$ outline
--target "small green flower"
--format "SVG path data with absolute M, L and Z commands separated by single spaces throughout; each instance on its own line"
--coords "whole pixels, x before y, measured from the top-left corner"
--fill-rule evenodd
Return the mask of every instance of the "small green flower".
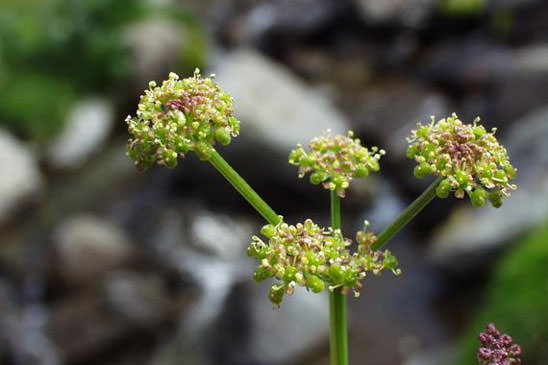
M 289 163 L 294 165 L 299 166 L 299 177 L 302 178 L 310 171 L 310 182 L 315 185 L 321 184 L 328 190 L 335 191 L 341 197 L 345 197 L 345 191 L 349 186 L 353 178 L 363 178 L 368 176 L 370 172 L 379 170 L 379 159 L 385 154 L 385 150 L 379 150 L 376 146 L 369 149 L 361 145 L 360 139 L 353 138 L 353 132 L 349 131 L 347 136 L 339 135 L 332 137 L 330 135 L 330 130 L 321 137 L 315 138 L 311 141 L 308 152 L 300 145 L 290 153 L 289 159 Z
M 494 207 L 500 207 L 502 203 L 502 196 L 510 197 L 510 191 L 516 189 L 516 185 L 508 182 L 515 178 L 516 170 L 510 163 L 506 149 L 499 144 L 495 136 L 495 127 L 491 132 L 487 132 L 484 127 L 478 124 L 479 117 L 471 124 L 464 124 L 455 114 L 436 122 L 432 116 L 432 122 L 426 126 L 418 122 L 417 129 L 412 131 L 408 139 L 409 145 L 406 155 L 417 162 L 414 173 L 417 178 L 423 178 L 428 175 L 434 175 L 442 179 L 436 190 L 438 198 L 447 198 L 451 192 L 458 198 L 463 198 L 468 195 L 473 206 L 482 207 L 487 198 Z
M 149 82 L 149 87 L 141 97 L 137 112 L 135 117 L 128 116 L 126 120 L 131 138 L 130 138 L 127 149 L 128 154 L 141 169 L 145 169 L 156 163 L 172 168 L 177 166 L 178 158 L 193 150 L 201 160 L 207 160 L 211 155 L 211 146 L 218 142 L 225 146 L 230 143 L 232 137 L 236 137 L 239 133 L 239 121 L 233 117 L 233 102 L 230 95 L 222 91 L 215 81 L 213 75 L 203 79 L 197 69 L 192 77 L 181 79 L 174 73 L 170 73 L 169 78 L 159 86 L 153 81 Z
M 326 288 L 333 290 L 340 287 L 345 295 L 353 291 L 357 297 L 362 286 L 360 280 L 364 278 L 368 271 L 376 275 L 385 269 L 392 270 L 395 274 L 400 275 L 396 258 L 388 251 L 372 251 L 371 246 L 376 240 L 375 236 L 367 230 L 359 231 L 355 237 L 359 247 L 353 254 L 349 250 L 350 240 L 344 238 L 339 230 L 321 228 L 309 219 L 304 222 L 293 226 L 283 222 L 280 217 L 280 223 L 275 226 L 266 224 L 260 231 L 267 238 L 266 242 L 255 235 L 248 249 L 248 255 L 258 260 L 260 264 L 255 270 L 253 277 L 258 283 L 271 278 L 278 280 L 271 287 L 269 298 L 274 305 L 279 306 L 285 294 L 293 294 L 296 286 L 304 287 L 315 293 L 320 293 Z

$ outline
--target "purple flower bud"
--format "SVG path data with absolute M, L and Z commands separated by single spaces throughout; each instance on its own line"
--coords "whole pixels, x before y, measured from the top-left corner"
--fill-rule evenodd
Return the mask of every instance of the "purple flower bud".
M 479 365 L 517 365 L 521 364 L 521 360 L 519 357 L 522 352 L 521 347 L 513 342 L 512 338 L 507 334 L 502 334 L 492 322 L 486 326 L 485 332 L 480 333 L 478 337 L 480 341 L 481 345 L 478 349 L 477 354 Z

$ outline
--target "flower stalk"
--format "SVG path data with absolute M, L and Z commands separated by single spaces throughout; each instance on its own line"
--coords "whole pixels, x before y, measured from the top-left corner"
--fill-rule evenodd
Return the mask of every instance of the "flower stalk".
M 274 211 L 255 191 L 228 163 L 214 148 L 212 148 L 211 155 L 208 161 L 246 200 L 268 223 L 275 225 L 279 223 L 280 218 Z
M 329 294 L 330 320 L 330 351 L 331 365 L 348 365 L 347 318 L 347 310 L 346 297 L 342 292 L 341 288 L 334 288 Z M 340 198 L 335 190 L 330 191 L 331 201 L 331 225 L 333 229 L 341 229 L 341 219 Z
M 379 250 L 427 206 L 436 196 L 436 190 L 441 180 L 439 177 L 418 197 L 386 228 L 379 234 L 376 242 L 370 247 L 374 250 Z

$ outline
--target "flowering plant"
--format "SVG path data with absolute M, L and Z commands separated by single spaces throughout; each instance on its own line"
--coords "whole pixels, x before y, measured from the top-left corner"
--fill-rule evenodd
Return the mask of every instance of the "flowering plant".
M 494 207 L 501 207 L 503 195 L 507 197 L 517 187 L 509 182 L 515 177 L 516 170 L 509 161 L 506 150 L 497 142 L 494 129 L 489 133 L 476 120 L 471 124 L 465 124 L 455 115 L 424 125 L 420 124 L 411 133 L 407 155 L 418 163 L 414 171 L 417 178 L 434 175 L 437 179 L 387 227 L 377 236 L 366 228 L 355 233 L 357 248 L 353 253 L 349 248 L 352 241 L 344 237 L 341 227 L 341 201 L 354 178 L 363 178 L 380 169 L 379 160 L 386 152 L 376 147 L 367 148 L 352 134 L 331 136 L 329 132 L 311 141 L 308 151 L 300 144 L 289 156 L 289 163 L 298 166 L 300 178 L 310 172 L 310 182 L 330 191 L 331 213 L 331 226 L 324 229 L 309 219 L 294 225 L 286 223 L 216 151 L 216 144 L 226 145 L 239 134 L 240 123 L 235 117 L 232 98 L 217 85 L 213 77 L 202 78 L 198 69 L 192 77 L 181 79 L 173 73 L 159 86 L 153 81 L 141 97 L 136 116 L 126 118 L 130 135 L 127 152 L 139 168 L 145 169 L 156 163 L 172 168 L 177 166 L 179 158 L 191 151 L 218 170 L 267 222 L 260 232 L 264 238 L 252 236 L 247 255 L 260 261 L 252 277 L 259 282 L 272 278 L 276 281 L 270 288 L 269 300 L 278 307 L 286 294 L 292 294 L 299 285 L 316 294 L 328 290 L 330 301 L 330 349 L 332 365 L 344 365 L 348 363 L 347 343 L 346 296 L 353 292 L 357 297 L 363 285 L 361 281 L 370 273 L 377 275 L 387 269 L 399 276 L 398 260 L 388 250 L 380 251 L 383 246 L 415 217 L 434 197 L 447 198 L 452 192 L 458 199 L 468 195 L 472 204 L 480 208 L 487 198 Z M 503 364 L 519 364 L 519 347 L 512 346 L 505 335 L 499 336 L 493 328 L 489 327 L 486 335 L 480 336 L 482 343 L 478 356 L 482 364 L 500 364 L 490 361 L 503 351 L 511 361 Z

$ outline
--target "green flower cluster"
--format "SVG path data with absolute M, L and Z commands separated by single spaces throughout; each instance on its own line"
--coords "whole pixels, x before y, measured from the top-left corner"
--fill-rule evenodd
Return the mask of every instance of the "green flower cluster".
M 348 250 L 351 240 L 345 239 L 339 230 L 325 229 L 319 226 L 309 219 L 302 224 L 290 225 L 282 221 L 275 226 L 267 225 L 262 228 L 261 233 L 267 238 L 266 242 L 254 235 L 248 250 L 248 255 L 260 261 L 260 265 L 256 269 L 253 276 L 258 283 L 270 278 L 276 278 L 278 282 L 271 286 L 269 298 L 274 305 L 279 306 L 285 294 L 293 295 L 296 285 L 304 287 L 315 293 L 321 293 L 327 286 L 330 291 L 342 287 L 342 292 L 346 295 L 353 291 L 357 297 L 362 287 L 360 280 L 364 278 L 369 271 L 378 276 L 383 269 L 391 269 L 396 275 L 400 274 L 397 259 L 388 251 L 371 251 L 371 245 L 376 241 L 376 237 L 365 229 L 356 235 L 358 249 L 353 254 Z
M 349 186 L 353 178 L 362 178 L 368 176 L 370 172 L 379 170 L 379 160 L 381 156 L 385 154 L 385 150 L 380 150 L 376 147 L 372 147 L 371 150 L 361 145 L 360 140 L 353 137 L 353 132 L 349 131 L 347 136 L 339 135 L 331 138 L 329 130 L 322 137 L 318 137 L 313 139 L 310 144 L 310 149 L 308 152 L 300 145 L 290 153 L 289 159 L 289 163 L 294 165 L 299 166 L 299 178 L 311 171 L 310 182 L 315 185 L 322 183 L 325 189 L 336 191 L 337 195 L 341 197 L 345 197 L 345 191 Z
M 516 170 L 509 161 L 506 149 L 499 144 L 494 135 L 496 128 L 489 132 L 482 126 L 478 124 L 479 117 L 471 124 L 464 124 L 455 114 L 435 122 L 434 117 L 429 125 L 419 123 L 408 139 L 409 145 L 407 152 L 407 157 L 415 160 L 418 164 L 413 171 L 417 179 L 432 174 L 442 179 L 436 190 L 437 196 L 441 198 L 447 198 L 452 191 L 457 198 L 463 198 L 467 193 L 473 206 L 482 207 L 487 199 L 496 207 L 500 207 L 502 203 L 502 196 L 510 196 L 510 191 L 516 189 L 516 185 L 510 184 L 510 180 L 515 178 Z
M 128 116 L 126 120 L 131 137 L 127 146 L 128 154 L 141 169 L 145 169 L 156 163 L 172 168 L 177 167 L 178 157 L 183 157 L 188 151 L 193 151 L 203 160 L 209 159 L 211 152 L 211 148 L 217 141 L 223 145 L 228 145 L 232 138 L 239 134 L 239 122 L 233 115 L 233 102 L 231 96 L 221 90 L 214 80 L 214 76 L 202 78 L 197 69 L 192 77 L 181 79 L 174 73 L 170 73 L 169 78 L 159 86 L 152 80 L 149 84 L 149 89 L 141 96 L 137 112 L 135 117 Z

